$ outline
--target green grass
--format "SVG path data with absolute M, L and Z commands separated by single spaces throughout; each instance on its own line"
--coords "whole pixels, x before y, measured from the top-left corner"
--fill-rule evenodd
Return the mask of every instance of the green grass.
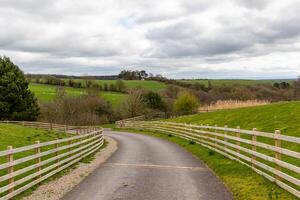
M 58 138 L 64 138 L 68 136 L 68 134 L 56 132 L 52 132 L 39 129 L 32 128 L 9 124 L 0 124 L 0 151 L 8 149 L 7 148 L 7 146 L 12 146 L 15 148 L 33 144 L 38 140 L 41 142 L 43 142 L 57 139 Z
M 138 80 L 124 80 L 124 82 L 127 88 L 136 88 L 140 87 L 148 90 L 155 91 L 159 91 L 165 88 L 166 86 L 166 84 L 160 82 L 154 81 L 150 81 L 144 80 L 146 81 Z M 93 80 L 97 83 L 103 86 L 105 83 L 109 85 L 110 84 L 115 84 L 117 80 Z M 79 81 L 83 83 L 84 83 L 84 80 L 80 79 L 76 79 L 73 81 Z
M 53 101 L 56 95 L 56 86 L 49 85 L 43 84 L 35 84 L 31 83 L 28 88 L 35 94 L 39 101 L 44 102 L 48 102 Z M 114 92 L 107 92 L 101 91 L 99 96 L 102 96 L 107 100 L 111 102 L 113 106 L 117 106 L 126 96 L 126 94 Z M 65 87 L 65 90 L 68 96 L 79 96 L 85 94 L 85 90 L 81 88 L 77 88 Z
M 168 140 L 175 143 L 179 145 L 185 149 L 190 152 L 201 160 L 208 165 L 222 181 L 232 193 L 233 199 L 238 200 L 295 200 L 299 198 L 297 198 L 270 181 L 259 175 L 249 168 L 237 162 L 231 160 L 215 152 L 203 147 L 198 144 L 193 144 L 192 142 L 176 137 L 166 134 L 161 133 L 144 131 L 129 130 L 127 131 L 133 132 L 141 133 L 158 137 Z M 125 131 L 127 130 L 122 129 L 119 131 Z
M 188 123 L 197 124 L 205 124 L 223 126 L 227 125 L 230 127 L 234 127 L 239 126 L 243 129 L 252 130 L 250 129 L 256 128 L 259 130 L 269 132 L 273 132 L 276 130 L 281 130 L 282 134 L 300 137 L 300 101 L 296 101 L 294 102 L 276 103 L 268 105 L 258 106 L 254 107 L 242 108 L 226 110 L 222 110 L 214 112 L 204 113 L 188 116 L 180 117 L 168 120 L 169 121 Z
M 213 86 L 228 85 L 228 86 L 236 84 L 243 85 L 247 85 L 264 84 L 272 84 L 276 82 L 285 82 L 292 83 L 292 80 L 279 80 L 281 79 L 275 80 L 257 80 L 239 79 L 201 79 L 199 80 L 180 80 L 180 81 L 188 83 L 198 83 L 203 84 L 207 86 L 208 85 L 208 81 L 210 81 Z

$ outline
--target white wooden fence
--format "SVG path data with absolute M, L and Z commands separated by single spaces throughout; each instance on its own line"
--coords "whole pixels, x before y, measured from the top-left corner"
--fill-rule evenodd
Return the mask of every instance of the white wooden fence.
M 9 146 L 6 151 L 0 151 L 0 162 L 2 157 L 7 159 L 4 163 L 0 163 L 0 200 L 5 200 L 10 199 L 39 183 L 43 181 L 74 164 L 78 162 L 87 156 L 97 151 L 103 144 L 103 138 L 102 129 L 93 127 L 79 127 L 37 122 L 16 122 L 2 121 L 1 123 L 10 123 L 49 130 L 62 131 L 74 130 L 70 137 L 41 143 L 38 141 L 34 144 L 27 146 L 16 148 Z
M 255 129 L 251 130 L 243 130 L 238 127 L 234 128 L 212 126 L 206 125 L 196 125 L 170 122 L 148 121 L 117 121 L 117 127 L 122 128 L 129 128 L 141 130 L 147 130 L 170 134 L 198 143 L 229 158 L 237 161 L 253 169 L 254 171 L 270 180 L 291 193 L 300 198 L 300 137 L 294 137 L 281 134 L 279 130 L 277 130 L 273 133 L 262 132 Z

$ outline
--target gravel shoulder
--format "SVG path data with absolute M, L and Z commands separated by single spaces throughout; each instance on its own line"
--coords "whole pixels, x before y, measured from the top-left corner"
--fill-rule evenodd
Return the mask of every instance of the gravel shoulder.
M 61 199 L 64 195 L 70 191 L 77 185 L 87 176 L 95 170 L 111 156 L 118 148 L 116 140 L 115 140 L 110 137 L 105 136 L 105 139 L 108 143 L 106 147 L 102 149 L 95 155 L 95 159 L 90 163 L 86 164 L 87 163 L 80 163 L 76 168 L 65 175 L 59 178 L 44 184 L 38 187 L 32 194 L 28 196 L 23 198 L 23 200 L 57 200 Z

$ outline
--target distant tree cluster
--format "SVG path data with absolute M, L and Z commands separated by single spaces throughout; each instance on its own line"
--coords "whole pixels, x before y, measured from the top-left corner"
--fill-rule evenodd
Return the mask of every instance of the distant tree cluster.
M 138 89 L 130 90 L 128 96 L 118 108 L 121 118 L 129 118 L 144 115 L 148 118 L 158 117 L 163 118 L 178 115 L 183 115 L 196 113 L 199 107 L 199 103 L 197 98 L 191 93 L 178 88 L 177 86 L 172 86 L 170 85 L 163 91 L 159 93 L 151 91 L 147 91 L 142 89 Z
M 122 70 L 118 76 L 120 79 L 129 80 L 143 80 L 147 79 L 148 75 L 148 74 L 145 70 L 137 71 L 139 70 L 134 71 L 128 70 L 123 70 L 123 72 Z

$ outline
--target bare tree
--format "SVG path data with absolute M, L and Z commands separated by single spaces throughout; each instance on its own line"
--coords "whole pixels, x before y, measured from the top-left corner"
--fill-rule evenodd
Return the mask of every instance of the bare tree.
M 128 96 L 122 103 L 119 108 L 120 112 L 124 118 L 128 118 L 138 116 L 143 114 L 144 113 L 145 105 L 144 101 L 143 94 L 142 90 L 138 89 L 134 89 L 136 90 L 130 90 L 129 89 Z

